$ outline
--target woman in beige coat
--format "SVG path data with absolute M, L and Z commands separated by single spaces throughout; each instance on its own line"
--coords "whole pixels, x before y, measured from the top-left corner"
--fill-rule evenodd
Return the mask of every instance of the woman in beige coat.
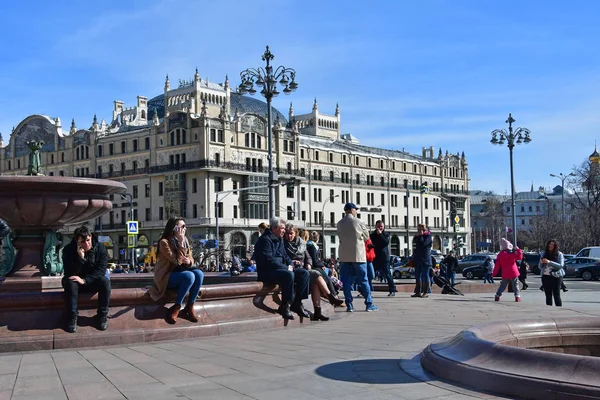
M 164 295 L 167 289 L 177 288 L 177 295 L 175 303 L 168 311 L 166 321 L 172 324 L 176 323 L 185 296 L 189 293 L 187 304 L 183 310 L 189 320 L 197 323 L 199 319 L 194 309 L 194 304 L 199 294 L 203 281 L 203 272 L 194 267 L 192 252 L 186 234 L 187 229 L 184 220 L 178 217 L 171 217 L 168 221 L 158 243 L 157 262 L 154 271 L 154 284 L 149 291 L 151 298 L 156 301 L 160 300 Z

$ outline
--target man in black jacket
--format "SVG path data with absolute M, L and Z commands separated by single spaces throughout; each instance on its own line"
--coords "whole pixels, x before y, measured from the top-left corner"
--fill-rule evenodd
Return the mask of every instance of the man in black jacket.
M 446 268 L 446 278 L 451 285 L 455 284 L 456 271 L 458 268 L 458 261 L 456 258 L 453 250 L 450 250 L 446 257 L 444 258 L 443 262 Z
M 78 306 L 78 296 L 80 291 L 98 293 L 98 306 L 97 317 L 99 330 L 106 330 L 108 326 L 107 317 L 111 288 L 110 281 L 106 274 L 108 262 L 108 256 L 104 245 L 93 238 L 87 227 L 83 226 L 75 230 L 73 239 L 63 250 L 64 276 L 62 280 L 67 308 L 67 331 L 73 333 L 77 328 Z
M 304 309 L 302 303 L 302 299 L 307 299 L 309 294 L 309 271 L 302 268 L 294 268 L 291 260 L 286 253 L 282 239 L 285 232 L 285 220 L 273 217 L 270 221 L 270 229 L 265 231 L 260 237 L 256 243 L 254 249 L 254 255 L 257 267 L 258 280 L 270 284 L 278 284 L 281 290 L 282 302 L 278 310 L 284 319 L 293 319 L 290 309 L 302 317 L 307 318 L 311 316 Z M 296 287 L 294 291 L 294 284 Z
M 374 247 L 375 257 L 373 264 L 375 270 L 380 272 L 380 276 L 384 277 L 387 281 L 389 290 L 388 296 L 395 296 L 396 288 L 390 269 L 390 255 L 389 250 L 390 234 L 384 230 L 385 227 L 383 221 L 379 220 L 376 223 L 376 229 L 369 236 Z

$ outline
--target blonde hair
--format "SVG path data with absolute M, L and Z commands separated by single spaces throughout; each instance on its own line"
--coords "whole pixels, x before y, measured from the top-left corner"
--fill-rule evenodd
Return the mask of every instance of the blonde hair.
M 303 229 L 301 229 L 299 234 L 302 240 L 303 239 L 306 243 L 309 239 L 309 232 L 307 230 Z

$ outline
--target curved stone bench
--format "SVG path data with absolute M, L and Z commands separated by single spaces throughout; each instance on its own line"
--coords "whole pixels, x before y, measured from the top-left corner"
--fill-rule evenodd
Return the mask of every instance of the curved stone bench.
M 552 319 L 505 322 L 498 322 L 475 326 L 460 333 L 448 341 L 429 345 L 422 354 L 421 363 L 425 369 L 442 378 L 478 389 L 502 394 L 521 399 L 567 399 L 600 398 L 600 382 L 598 378 L 600 364 L 600 318 L 573 318 L 571 319 Z
M 93 317 L 96 313 L 97 295 L 81 293 L 79 300 L 79 330 L 73 334 L 64 331 L 64 300 L 62 291 L 40 292 L 0 292 L 0 352 L 42 350 L 110 345 L 117 345 L 218 335 L 251 330 L 271 328 L 283 326 L 285 321 L 275 312 L 280 303 L 278 287 L 265 285 L 257 281 L 215 285 L 202 285 L 200 299 L 194 304 L 201 321 L 195 324 L 180 317 L 176 325 L 168 325 L 164 319 L 167 309 L 175 300 L 175 291 L 169 291 L 161 303 L 154 303 L 143 288 L 112 288 L 109 315 L 109 329 L 103 332 L 96 329 Z M 323 300 L 322 307 L 325 315 L 334 315 L 333 307 Z M 298 316 L 288 324 L 296 325 L 300 322 Z M 311 301 L 307 300 L 303 302 L 309 309 Z

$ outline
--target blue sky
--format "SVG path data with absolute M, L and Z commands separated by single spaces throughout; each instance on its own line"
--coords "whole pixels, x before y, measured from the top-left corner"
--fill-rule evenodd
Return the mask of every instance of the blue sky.
M 0 4 L 2 48 L 0 55 L 0 131 L 7 142 L 11 128 L 32 113 L 60 117 L 66 127 L 74 117 L 78 127 L 90 127 L 94 113 L 110 122 L 113 99 L 133 106 L 137 95 L 152 97 L 162 92 L 166 73 L 173 81 L 192 78 L 196 66 L 202 78 L 221 83 L 227 73 L 233 86 L 238 84 L 241 69 L 263 65 L 260 57 L 267 43 L 276 57 L 273 64 L 296 68 L 299 89 L 289 97 L 280 96 L 274 103 L 285 115 L 291 100 L 297 114 L 309 112 L 316 97 L 321 111 L 332 115 L 339 101 L 343 133 L 353 133 L 364 144 L 420 153 L 424 145 L 467 154 L 472 189 L 492 190 L 499 194 L 510 193 L 509 149 L 489 144 L 492 129 L 507 127 L 504 122 L 511 111 L 517 124 L 531 130 L 532 143 L 515 147 L 515 184 L 518 191 L 529 190 L 531 185 L 551 187 L 561 183 L 549 173 L 568 173 L 593 151 L 595 140 L 600 137 L 600 74 L 599 29 L 600 1 L 491 1 L 467 0 L 381 1 L 369 2 L 351 0 L 339 2 L 276 0 L 255 2 L 220 0 L 192 1 L 149 1 L 55 2 L 25 1 Z

